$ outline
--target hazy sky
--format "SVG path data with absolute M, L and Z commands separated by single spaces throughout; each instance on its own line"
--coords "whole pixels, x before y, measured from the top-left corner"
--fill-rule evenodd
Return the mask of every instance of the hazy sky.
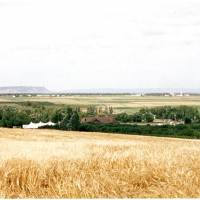
M 22 85 L 45 86 L 52 90 L 56 90 L 88 88 L 168 88 L 170 87 L 181 88 L 196 88 L 200 87 L 200 0 L 23 0 L 0 0 L 0 86 Z

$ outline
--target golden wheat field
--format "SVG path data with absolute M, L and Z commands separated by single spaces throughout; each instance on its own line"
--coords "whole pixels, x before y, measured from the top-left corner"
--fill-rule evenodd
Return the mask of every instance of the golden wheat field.
M 200 197 L 200 141 L 196 140 L 190 140 L 150 137 L 106 134 L 96 133 L 66 132 L 50 130 L 32 130 L 10 129 L 0 129 L 0 198 L 85 198 L 110 197 L 114 198 L 135 197 Z

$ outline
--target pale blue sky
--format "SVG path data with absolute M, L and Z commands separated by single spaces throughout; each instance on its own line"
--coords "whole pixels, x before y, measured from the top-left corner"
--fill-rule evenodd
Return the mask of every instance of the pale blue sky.
M 45 86 L 52 90 L 95 88 L 174 88 L 200 88 L 200 0 L 20 0 L 0 0 L 0 86 L 21 85 Z

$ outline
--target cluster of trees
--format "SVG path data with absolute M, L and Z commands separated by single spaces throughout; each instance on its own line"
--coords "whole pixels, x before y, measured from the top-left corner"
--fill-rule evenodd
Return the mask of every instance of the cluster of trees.
M 77 108 L 72 109 L 71 107 L 64 106 L 60 107 L 53 105 L 55 104 L 50 105 L 46 105 L 45 103 L 24 102 L 23 104 L 9 105 L 1 105 L 0 108 L 0 126 L 3 127 L 7 127 L 11 128 L 15 126 L 18 127 L 22 127 L 22 125 L 31 123 L 32 122 L 36 123 L 41 121 L 44 122 L 52 121 L 57 124 L 57 128 L 65 130 L 78 130 L 80 125 L 79 113 Z
M 76 131 L 74 130 L 79 130 L 80 124 L 80 120 L 79 115 L 77 111 L 78 110 L 74 110 L 70 107 L 64 107 L 66 108 L 62 108 L 55 110 L 55 111 L 52 116 L 52 121 L 57 124 L 56 127 L 63 130 L 71 130 Z
M 154 115 L 157 119 L 168 119 L 172 120 L 177 121 L 181 120 L 187 122 L 195 122 L 200 120 L 200 115 L 199 111 L 197 107 L 189 106 L 179 106 L 175 107 L 169 106 L 163 106 L 163 107 L 145 108 L 144 108 L 139 111 L 141 114 L 146 113 L 150 113 Z
M 152 113 L 148 112 L 146 113 L 137 113 L 130 115 L 129 115 L 126 113 L 121 113 L 116 115 L 115 119 L 120 122 L 127 123 L 138 123 L 143 122 L 150 123 L 154 121 L 154 115 Z
M 154 119 L 169 119 L 175 121 L 183 121 L 188 124 L 193 123 L 191 122 L 196 122 L 200 121 L 200 115 L 199 111 L 196 107 L 188 106 L 179 106 L 175 107 L 169 106 L 164 106 L 160 107 L 148 108 L 143 108 L 139 110 L 140 111 L 134 114 L 130 115 L 123 113 L 116 115 L 116 119 L 117 121 L 126 123 L 129 122 L 147 122 L 149 123 L 154 121 Z
M 3 127 L 8 127 L 10 128 L 14 126 L 21 126 L 30 122 L 31 120 L 29 110 L 21 110 L 15 107 L 7 106 L 5 106 L 0 108 L 0 126 Z

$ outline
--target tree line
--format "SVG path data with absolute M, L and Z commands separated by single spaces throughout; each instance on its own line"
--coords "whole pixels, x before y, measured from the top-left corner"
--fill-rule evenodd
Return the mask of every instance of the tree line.
M 41 121 L 46 122 L 51 121 L 57 124 L 52 128 L 58 129 L 78 131 L 103 132 L 121 133 L 130 134 L 138 134 L 170 136 L 200 138 L 200 113 L 197 107 L 189 106 L 179 106 L 175 107 L 171 106 L 166 106 L 150 108 L 142 108 L 136 113 L 129 115 L 125 113 L 113 114 L 113 108 L 111 107 L 104 108 L 102 112 L 96 112 L 100 109 L 93 106 L 88 106 L 85 112 L 81 111 L 80 107 L 71 107 L 64 105 L 58 105 L 50 103 L 44 102 L 18 102 L 20 103 L 4 104 L 0 104 L 0 127 L 7 127 L 11 128 L 15 126 L 20 127 L 25 124 L 29 124 L 31 121 L 36 123 Z M 97 113 L 106 113 L 103 115 L 112 115 L 116 119 L 118 123 L 114 124 L 80 124 L 80 118 L 84 116 L 94 116 L 99 114 Z M 145 122 L 149 123 L 154 121 L 154 119 L 168 119 L 176 121 L 181 120 L 186 123 L 182 125 L 173 126 L 167 125 L 159 126 L 148 125 L 142 126 L 134 124 L 125 124 L 128 123 Z M 122 125 L 120 122 L 126 123 Z M 45 128 L 51 128 L 49 127 L 42 127 Z
M 171 106 L 161 106 L 163 107 L 144 108 L 140 109 L 139 112 L 129 115 L 125 113 L 121 113 L 115 116 L 117 121 L 126 123 L 129 122 L 149 122 L 149 123 L 154 121 L 154 119 L 166 119 L 176 121 L 184 121 L 184 122 L 189 124 L 190 123 L 199 122 L 200 120 L 200 113 L 197 107 L 189 106 L 179 106 L 175 107 Z

